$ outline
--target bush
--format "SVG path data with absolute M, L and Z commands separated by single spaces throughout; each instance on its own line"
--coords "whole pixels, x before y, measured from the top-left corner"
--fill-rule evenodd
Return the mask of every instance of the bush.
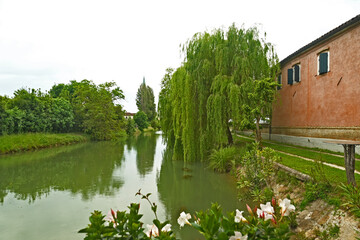
M 134 120 L 139 130 L 142 131 L 148 127 L 149 125 L 147 116 L 144 112 L 140 111 L 136 113 L 134 117 Z
M 360 218 L 360 188 L 349 184 L 347 185 L 343 185 L 345 184 L 341 183 L 340 188 L 341 188 L 343 192 L 342 194 L 345 199 L 345 203 L 342 204 L 342 205 L 350 210 L 356 217 Z
M 277 201 L 273 199 L 265 204 L 260 204 L 260 207 L 253 210 L 247 205 L 249 215 L 245 218 L 242 211 L 237 210 L 229 213 L 227 217 L 223 215 L 221 207 L 217 204 L 212 204 L 211 208 L 205 211 L 201 211 L 192 216 L 188 213 L 182 212 L 177 220 L 178 224 L 182 227 L 188 225 L 194 228 L 208 240 L 218 239 L 221 240 L 246 239 L 280 239 L 284 240 L 289 239 L 292 234 L 289 226 L 291 222 L 290 215 L 294 214 L 295 208 L 290 202 L 290 199 L 286 199 Z M 168 220 L 162 223 L 158 220 L 156 212 L 158 206 L 149 200 L 150 193 L 144 195 L 140 191 L 135 195 L 140 195 L 144 199 L 148 201 L 156 217 L 153 221 L 154 225 L 147 225 L 148 231 L 144 233 L 143 223 L 140 220 L 142 216 L 139 212 L 140 204 L 131 203 L 129 207 L 130 212 L 122 211 L 111 211 L 106 217 L 98 211 L 94 211 L 90 217 L 90 224 L 85 228 L 78 232 L 87 234 L 85 239 L 152 239 L 175 240 L 175 236 L 171 230 L 171 226 Z
M 249 150 L 242 159 L 242 163 L 240 177 L 238 184 L 240 188 L 246 188 L 252 191 L 257 190 L 262 190 L 265 186 L 269 187 L 271 178 L 274 173 L 273 165 L 275 161 L 278 161 L 278 157 L 275 152 L 275 151 L 269 148 L 265 148 L 260 150 L 258 143 L 253 143 L 249 148 Z
M 132 136 L 135 133 L 136 129 L 135 122 L 134 120 L 130 118 L 130 119 L 127 120 L 126 125 L 126 132 L 128 136 Z
M 237 155 L 237 149 L 234 147 L 225 147 L 227 148 L 222 148 L 218 150 L 213 150 L 209 158 L 209 167 L 214 170 L 220 172 L 229 172 L 235 165 L 235 160 L 238 156 Z

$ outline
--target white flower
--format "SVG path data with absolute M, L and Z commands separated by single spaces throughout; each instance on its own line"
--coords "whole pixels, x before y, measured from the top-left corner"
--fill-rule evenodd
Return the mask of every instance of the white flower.
M 262 204 L 260 204 L 260 208 L 262 209 L 257 209 L 257 213 L 258 217 L 262 217 L 263 215 L 264 219 L 265 220 L 269 220 L 273 219 L 273 215 L 274 211 L 273 207 L 272 207 L 270 202 L 267 202 L 266 205 Z
M 155 224 L 151 225 L 147 224 L 146 226 L 147 228 L 146 235 L 149 237 L 154 236 L 156 236 L 154 237 L 159 236 L 159 232 L 157 226 Z M 167 232 L 171 231 L 171 224 L 167 224 L 160 230 L 163 232 Z
M 188 212 L 187 215 L 185 212 L 181 212 L 181 213 L 178 219 L 177 220 L 177 221 L 180 226 L 181 227 L 182 227 L 186 224 L 189 224 L 190 226 L 190 222 L 187 220 L 191 218 L 191 216 Z
M 279 207 L 281 207 L 281 214 L 284 216 L 289 216 L 290 212 L 296 211 L 295 210 L 295 206 L 289 203 L 292 202 L 288 199 L 286 198 L 283 200 L 279 199 Z
M 243 216 L 242 213 L 243 215 L 243 211 L 238 211 L 240 210 L 236 209 L 236 213 L 235 220 L 233 220 L 237 223 L 242 222 L 240 221 L 244 222 L 248 222 L 247 221 Z
M 148 230 L 146 233 L 146 234 L 148 237 L 155 236 L 159 236 L 159 232 L 157 227 L 154 224 L 152 225 L 147 224 L 146 226 Z
M 114 228 L 116 226 L 114 216 L 116 219 L 117 215 L 117 211 L 115 211 L 111 209 L 107 214 L 105 218 L 103 219 L 106 221 L 110 223 L 113 223 Z
M 163 232 L 167 232 L 171 231 L 171 224 L 167 224 L 160 230 Z
M 230 237 L 229 240 L 247 240 L 248 238 L 248 236 L 247 235 L 241 236 L 243 235 L 239 232 L 235 231 L 235 233 L 234 231 L 235 235 Z

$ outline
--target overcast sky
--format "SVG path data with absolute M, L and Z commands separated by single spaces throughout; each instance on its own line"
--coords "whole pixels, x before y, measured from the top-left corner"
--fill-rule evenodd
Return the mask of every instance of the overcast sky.
M 262 31 L 266 31 L 268 41 L 274 44 L 280 60 L 312 41 L 360 13 L 360 0 L 304 0 L 300 1 L 240 0 L 235 1 L 225 0 L 218 1 L 204 0 L 166 0 L 162 1 L 152 0 L 31 0 L 0 0 L 0 95 L 12 96 L 13 92 L 22 87 L 48 90 L 56 83 L 67 83 L 71 80 L 91 79 L 97 84 L 114 80 L 124 92 L 126 99 L 121 103 L 128 112 L 137 112 L 135 100 L 137 90 L 145 76 L 147 85 L 153 88 L 157 102 L 161 80 L 167 67 L 178 68 L 182 61 L 179 45 L 184 43 L 197 32 L 211 31 L 216 28 L 228 28 L 233 22 L 240 28 L 243 24 L 246 28 L 259 24 Z

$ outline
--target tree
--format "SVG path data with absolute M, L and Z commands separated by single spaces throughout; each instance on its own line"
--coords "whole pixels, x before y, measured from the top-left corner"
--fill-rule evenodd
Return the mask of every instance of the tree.
M 276 88 L 278 83 L 274 82 L 271 78 L 263 78 L 265 79 L 247 81 L 243 86 L 244 98 L 242 109 L 244 114 L 242 124 L 242 128 L 255 129 L 256 137 L 256 141 L 260 143 L 261 139 L 260 120 L 264 120 L 271 115 L 271 110 L 273 99 L 275 98 Z
M 74 80 L 64 86 L 64 84 L 54 85 L 50 91 L 50 95 L 55 98 L 62 97 L 70 101 L 74 112 L 75 126 L 75 130 L 83 131 L 91 135 L 95 140 L 107 140 L 115 138 L 125 130 L 122 106 L 116 102 L 124 98 L 122 90 L 117 86 L 115 82 L 107 82 L 97 85 L 90 81 L 85 79 L 79 82 Z
M 136 130 L 135 121 L 133 119 L 129 118 L 126 123 L 126 132 L 128 136 L 132 136 L 135 132 Z
M 156 108 L 154 95 L 153 90 L 151 87 L 147 86 L 145 82 L 145 77 L 143 81 L 143 82 L 140 86 L 137 92 L 136 100 L 136 104 L 137 106 L 139 111 L 143 111 L 147 116 L 149 121 L 151 122 L 156 116 Z
M 267 106 L 271 105 L 275 89 L 274 84 L 266 85 L 265 83 L 274 81 L 278 70 L 278 59 L 271 44 L 260 38 L 257 28 L 239 29 L 232 25 L 227 32 L 220 29 L 215 30 L 211 33 L 198 33 L 182 47 L 185 58 L 183 65 L 173 72 L 169 70 L 164 76 L 159 97 L 159 112 L 162 129 L 169 146 L 174 149 L 174 158 L 180 158 L 180 151 L 184 161 L 205 160 L 211 151 L 232 144 L 233 140 L 230 128 L 230 121 L 234 129 L 240 129 L 246 127 L 244 123 L 255 122 L 257 117 L 261 118 L 268 116 Z M 246 109 L 256 107 L 256 101 L 262 101 L 264 105 L 252 114 Z M 261 86 L 268 86 L 265 93 L 261 92 Z M 253 91 L 254 95 L 248 95 L 248 90 Z
M 139 111 L 135 114 L 134 119 L 134 120 L 139 130 L 142 131 L 149 126 L 148 119 L 145 113 L 141 111 Z

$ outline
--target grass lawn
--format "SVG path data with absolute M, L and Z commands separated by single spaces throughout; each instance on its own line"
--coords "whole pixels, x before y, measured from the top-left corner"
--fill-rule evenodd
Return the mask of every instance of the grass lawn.
M 344 164 L 344 156 L 339 153 L 327 151 L 328 152 L 332 154 L 336 154 L 339 156 L 336 156 L 330 155 L 325 152 L 318 152 L 313 149 L 300 147 L 295 147 L 288 145 L 287 145 L 280 143 L 273 143 L 269 141 L 264 141 L 263 140 L 262 145 L 266 147 L 269 147 L 275 150 L 284 152 L 292 154 L 311 159 L 324 162 L 329 163 L 343 167 L 345 167 Z M 253 142 L 254 142 L 254 140 L 241 137 L 237 137 L 240 141 Z M 357 164 L 355 164 L 355 169 L 359 171 L 360 171 L 360 162 L 357 162 Z
M 262 145 L 276 150 L 292 154 L 311 159 L 325 162 L 334 164 L 340 166 L 344 167 L 344 159 L 342 155 L 336 156 L 329 155 L 325 153 L 316 152 L 312 149 L 300 148 L 294 147 L 280 143 L 273 144 L 267 141 L 263 141 Z M 280 152 L 277 154 L 282 158 L 280 163 L 294 169 L 306 174 L 312 176 L 314 170 L 317 164 L 294 156 L 290 156 Z M 323 165 L 323 170 L 327 178 L 330 182 L 338 184 L 339 182 L 346 183 L 347 181 L 346 174 L 345 170 L 337 169 L 329 166 Z M 242 137 L 235 136 L 235 140 L 236 139 L 241 142 L 245 142 L 249 143 L 254 142 L 254 140 Z M 355 178 L 358 184 L 360 184 L 360 175 L 355 173 Z M 356 162 L 355 167 L 356 170 L 360 171 L 360 162 Z
M 281 157 L 281 161 L 280 163 L 301 172 L 311 176 L 313 175 L 313 172 L 316 166 L 316 163 L 304 160 L 300 158 L 286 155 L 287 154 L 279 153 L 277 154 Z M 338 169 L 334 168 L 324 165 L 322 165 L 323 170 L 326 177 L 329 182 L 337 184 L 341 183 L 347 183 L 346 172 L 343 170 Z M 360 184 L 360 175 L 355 173 L 355 177 L 357 184 Z
M 86 135 L 82 134 L 70 133 L 54 134 L 46 133 L 27 133 L 25 134 L 21 134 L 0 136 L 0 154 L 12 153 L 42 148 L 56 146 L 61 145 L 65 145 L 74 143 L 87 141 L 89 139 Z

